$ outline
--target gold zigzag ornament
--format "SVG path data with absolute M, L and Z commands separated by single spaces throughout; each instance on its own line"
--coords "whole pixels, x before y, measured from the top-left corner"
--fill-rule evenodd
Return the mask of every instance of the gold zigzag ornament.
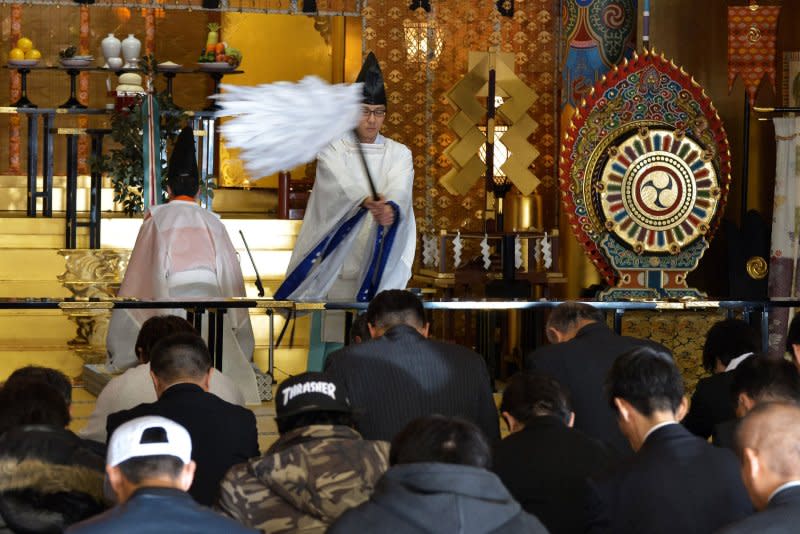
M 452 169 L 439 180 L 451 195 L 466 195 L 479 178 L 485 176 L 486 166 L 480 159 L 479 150 L 486 142 L 486 134 L 479 128 L 486 122 L 486 110 L 477 97 L 488 96 L 490 53 L 495 55 L 496 94 L 504 99 L 503 104 L 495 110 L 509 128 L 502 136 L 502 143 L 508 148 L 509 156 L 501 168 L 509 180 L 525 195 L 531 194 L 537 187 L 540 181 L 530 170 L 530 165 L 539 155 L 539 151 L 526 140 L 540 125 L 526 112 L 538 99 L 538 94 L 514 74 L 514 53 L 469 52 L 469 71 L 447 94 L 448 101 L 457 111 L 448 124 L 458 138 L 444 151 L 452 164 Z

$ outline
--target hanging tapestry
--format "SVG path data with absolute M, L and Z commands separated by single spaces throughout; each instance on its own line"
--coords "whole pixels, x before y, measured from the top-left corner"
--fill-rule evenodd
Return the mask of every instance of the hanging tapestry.
M 630 58 L 635 46 L 635 34 L 637 11 L 637 0 L 568 0 L 563 3 L 562 13 L 564 42 L 567 44 L 563 71 L 562 108 L 566 106 L 577 107 L 597 80 L 613 66 L 617 64 L 624 58 Z
M 772 231 L 769 272 L 769 298 L 784 297 L 796 298 L 800 292 L 798 288 L 800 231 L 800 118 L 792 117 L 779 117 L 773 119 L 775 130 L 777 152 Z M 789 322 L 789 310 L 785 308 L 776 308 L 770 315 L 770 353 L 774 355 L 782 355 L 784 351 L 784 342 Z
M 800 107 L 800 51 L 783 52 L 782 102 L 783 106 Z
M 766 74 L 775 88 L 775 63 L 777 22 L 781 6 L 730 6 L 728 10 L 728 89 L 730 93 L 737 75 L 741 77 L 749 96 L 751 107 L 754 103 L 756 94 L 762 79 Z
M 575 235 L 594 264 L 612 287 L 601 296 L 606 299 L 639 297 L 650 298 L 701 296 L 700 292 L 686 286 L 686 274 L 696 267 L 720 221 L 730 182 L 730 158 L 728 141 L 721 121 L 713 105 L 699 84 L 663 56 L 646 53 L 613 69 L 591 92 L 584 106 L 577 109 L 562 146 L 560 181 L 565 210 Z

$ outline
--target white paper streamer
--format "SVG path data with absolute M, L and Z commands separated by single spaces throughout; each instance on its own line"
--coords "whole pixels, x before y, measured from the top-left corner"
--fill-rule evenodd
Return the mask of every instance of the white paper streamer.
M 515 268 L 518 269 L 523 265 L 522 248 L 521 240 L 519 235 L 515 235 L 514 244 L 514 260 Z
M 460 229 L 457 234 L 452 243 L 453 245 L 454 261 L 453 259 L 454 268 L 458 268 L 461 263 L 461 256 L 463 247 L 462 238 L 461 240 Z
M 428 234 L 423 234 L 422 237 L 423 246 L 422 256 L 423 266 L 430 267 L 434 266 L 436 253 L 435 246 L 435 236 Z
M 241 148 L 240 158 L 253 178 L 259 178 L 309 162 L 328 144 L 350 132 L 361 119 L 363 94 L 361 84 L 329 84 L 316 76 L 307 76 L 297 83 L 283 81 L 255 86 L 237 86 L 226 84 L 221 85 L 223 92 L 213 96 L 222 109 L 215 115 L 219 117 L 233 117 L 222 123 L 220 129 L 229 147 Z
M 480 246 L 483 259 L 484 269 L 488 271 L 491 266 L 490 248 L 488 241 L 488 235 L 485 234 L 484 238 L 481 242 Z
M 544 264 L 544 268 L 547 269 L 551 268 L 553 258 L 552 257 L 552 249 L 550 241 L 546 232 L 545 231 L 542 241 L 542 253 Z

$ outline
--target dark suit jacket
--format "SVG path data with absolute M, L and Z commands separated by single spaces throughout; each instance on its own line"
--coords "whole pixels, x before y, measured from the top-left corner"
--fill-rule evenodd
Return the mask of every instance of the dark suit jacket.
M 346 347 L 331 354 L 326 360 L 325 371 L 345 384 L 355 411 L 358 429 L 365 439 L 390 441 L 407 423 L 416 418 L 432 414 L 463 417 L 477 424 L 491 441 L 499 438 L 499 424 L 486 365 L 481 356 L 463 346 L 426 339 L 413 328 L 405 325 L 392 327 L 379 338 Z
M 715 425 L 714 430 L 712 443 L 716 446 L 735 450 L 735 435 L 740 419 L 732 419 Z
M 756 513 L 719 531 L 719 534 L 784 534 L 798 531 L 800 527 L 800 486 L 794 486 L 782 490 L 773 497 L 763 511 Z
M 587 524 L 587 533 L 599 532 L 621 534 L 705 534 L 752 514 L 752 507 L 740 477 L 738 461 L 730 450 L 715 447 L 689 432 L 680 424 L 672 424 L 656 430 L 647 438 L 640 450 L 608 474 L 590 481 Z
M 141 404 L 131 409 L 109 414 L 107 421 L 107 436 L 111 436 L 114 430 L 122 424 L 135 418 L 150 415 L 163 416 L 180 424 L 186 428 L 192 438 L 192 458 L 197 464 L 195 478 L 189 492 L 199 503 L 210 506 L 216 501 L 221 480 L 230 467 L 259 455 L 258 439 L 255 416 L 251 410 L 227 402 L 193 384 L 181 383 L 169 387 L 155 403 Z
M 586 491 L 586 479 L 607 470 L 612 460 L 612 452 L 601 443 L 568 426 L 555 416 L 541 416 L 528 423 L 521 431 L 511 434 L 496 445 L 494 451 L 493 469 L 513 496 L 527 512 L 537 517 L 554 534 L 583 532 L 583 517 L 575 511 L 583 508 Z
M 565 342 L 540 347 L 526 357 L 526 367 L 546 373 L 554 378 L 570 391 L 575 417 L 575 428 L 594 438 L 607 443 L 621 454 L 628 455 L 632 453 L 629 443 L 618 428 L 615 412 L 610 407 L 604 392 L 604 384 L 606 376 L 614 361 L 618 356 L 638 346 L 649 344 L 666 351 L 661 345 L 648 341 L 616 334 L 603 323 L 592 323 L 581 328 L 573 339 Z
M 736 418 L 735 410 L 731 393 L 731 388 L 734 376 L 733 372 L 722 372 L 702 379 L 698 382 L 691 400 L 690 410 L 682 422 L 691 432 L 700 437 L 707 439 L 714 434 L 715 426 L 719 424 Z

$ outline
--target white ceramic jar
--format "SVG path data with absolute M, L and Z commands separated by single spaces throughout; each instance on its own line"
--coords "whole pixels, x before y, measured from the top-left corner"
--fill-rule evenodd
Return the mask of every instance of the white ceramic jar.
M 129 34 L 128 37 L 123 40 L 121 44 L 123 58 L 125 59 L 125 67 L 131 68 L 137 65 L 139 56 L 141 49 L 141 42 L 133 34 Z
M 106 61 L 106 67 L 110 67 L 108 63 L 109 58 L 119 58 L 121 53 L 122 46 L 120 40 L 115 37 L 113 33 L 109 33 L 108 36 L 101 41 L 101 46 L 102 52 Z

